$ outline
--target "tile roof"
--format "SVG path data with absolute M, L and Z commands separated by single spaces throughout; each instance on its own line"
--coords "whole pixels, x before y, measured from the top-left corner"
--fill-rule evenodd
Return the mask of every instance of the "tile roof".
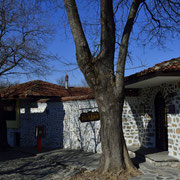
M 34 98 L 35 97 L 40 98 L 38 97 L 49 98 L 47 97 L 52 98 L 63 98 L 64 96 L 64 100 L 66 100 L 65 97 L 67 97 L 71 100 L 75 100 L 77 97 L 83 99 L 83 97 L 87 99 L 88 98 L 93 97 L 91 89 L 86 87 L 70 87 L 67 89 L 61 86 L 47 82 L 41 81 L 42 80 L 37 80 L 35 81 L 31 81 L 26 83 L 20 84 L 6 88 L 0 90 L 0 98 L 5 99 L 24 98 L 32 97 Z
M 132 79 L 138 78 L 152 73 L 161 72 L 180 72 L 180 57 L 176 58 L 174 58 L 170 60 L 159 63 L 152 67 L 144 70 L 140 72 L 136 73 L 125 78 L 125 81 Z
M 34 80 L 36 81 L 31 81 L 26 83 L 20 84 L 6 88 L 1 89 L 0 92 L 0 99 L 12 99 L 17 98 L 21 99 L 26 98 L 61 98 L 62 101 L 81 100 L 90 99 L 94 99 L 94 97 L 90 88 L 86 87 L 68 87 L 70 88 L 66 89 L 63 87 L 52 83 L 46 82 L 39 80 Z M 131 81 L 131 80 L 143 77 L 143 76 L 158 72 L 180 72 L 180 57 L 169 60 L 170 61 L 165 61 L 156 65 L 152 67 L 135 74 L 129 76 L 125 78 L 125 82 Z

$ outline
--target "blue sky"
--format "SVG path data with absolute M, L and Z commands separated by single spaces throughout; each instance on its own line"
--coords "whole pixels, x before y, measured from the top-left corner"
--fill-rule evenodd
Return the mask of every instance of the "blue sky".
M 136 42 L 131 43 L 130 51 L 133 53 L 133 57 L 134 61 L 133 64 L 129 63 L 127 63 L 126 69 L 126 76 L 130 75 L 152 66 L 163 61 L 178 57 L 180 56 L 180 41 L 177 37 L 177 39 L 173 39 L 165 41 L 164 44 L 167 48 L 163 49 L 158 46 L 146 46 L 145 48 L 139 47 L 137 46 Z M 68 26 L 66 30 L 64 30 L 64 25 L 59 21 L 60 22 L 56 27 L 57 29 L 56 34 L 54 38 L 48 45 L 48 50 L 54 54 L 56 54 L 59 56 L 60 60 L 65 62 L 76 63 L 75 48 L 75 47 L 72 36 L 70 33 L 69 27 Z M 83 76 L 79 69 L 75 69 L 74 71 L 69 71 L 72 69 L 78 67 L 74 66 L 68 67 L 58 62 L 51 62 L 51 64 L 54 68 L 51 74 L 46 76 L 45 78 L 41 77 L 35 77 L 35 76 L 28 79 L 27 77 L 21 77 L 21 78 L 17 76 L 17 78 L 10 79 L 10 81 L 17 81 L 20 83 L 28 81 L 37 79 L 41 79 L 49 82 L 56 83 L 57 79 L 60 78 L 66 74 L 70 75 L 69 76 L 69 81 L 70 85 L 81 85 L 81 81 L 83 78 Z M 141 60 L 143 63 L 144 67 L 136 68 L 137 67 L 141 65 Z M 58 17 L 61 18 L 61 15 Z M 67 36 L 66 34 L 67 31 Z
M 175 39 L 171 41 L 166 41 L 166 49 L 162 49 L 158 47 L 150 48 L 136 48 L 135 45 L 133 51 L 135 52 L 135 56 L 136 62 L 133 63 L 136 65 L 131 65 L 127 64 L 127 68 L 126 73 L 127 76 L 135 73 L 152 66 L 163 61 L 180 56 L 180 43 L 179 39 Z M 16 81 L 24 82 L 37 79 L 41 79 L 49 82 L 56 83 L 57 79 L 63 76 L 67 73 L 69 76 L 69 81 L 71 85 L 81 85 L 80 81 L 84 78 L 83 75 L 79 69 L 71 71 L 71 68 L 74 68 L 74 66 L 67 68 L 65 65 L 63 68 L 61 63 L 51 63 L 54 67 L 56 69 L 60 71 L 56 71 L 50 75 L 47 75 L 45 78 L 41 77 L 32 77 L 29 79 L 26 77 L 22 77 L 21 81 L 17 76 Z M 62 40 L 62 36 L 60 37 L 57 36 L 55 40 L 49 45 L 49 49 L 54 53 L 57 53 L 61 59 L 66 61 L 66 60 L 74 62 L 76 61 L 75 48 L 74 44 L 73 39 L 67 39 Z M 140 62 L 139 58 L 140 59 L 145 62 L 144 63 L 145 67 L 139 67 L 137 66 L 140 66 Z M 132 68 L 134 67 L 138 67 L 138 68 Z M 68 70 L 63 70 L 63 69 L 67 69 Z
M 179 57 L 180 55 L 180 43 L 179 39 L 173 39 L 175 40 L 167 41 L 165 42 L 166 48 L 164 49 L 158 47 L 148 47 L 144 49 L 142 48 L 137 48 L 135 44 L 134 43 L 132 48 L 135 55 L 134 60 L 135 58 L 135 62 L 132 65 L 128 63 L 127 64 L 126 76 L 130 75 L 152 66 L 163 61 L 168 60 L 172 58 Z M 65 61 L 70 61 L 75 62 L 76 60 L 74 43 L 72 39 L 66 39 L 62 40 L 62 37 L 57 37 L 52 44 L 51 46 L 50 44 L 50 49 L 55 52 Z M 65 65 L 64 68 L 63 68 L 61 64 L 54 64 L 58 70 L 59 67 L 59 73 L 58 71 L 49 76 L 47 76 L 45 80 L 49 81 L 50 82 L 56 83 L 56 80 L 60 77 L 65 76 L 66 73 L 68 73 L 69 77 L 70 84 L 73 85 L 80 85 L 81 82 L 80 82 L 83 77 L 82 73 L 78 69 L 73 71 L 69 71 L 69 69 L 74 68 L 74 66 L 68 68 Z M 142 65 L 141 64 L 140 60 L 144 62 L 143 63 L 144 67 L 138 67 Z M 66 67 L 68 69 L 63 71 L 63 69 L 66 69 Z

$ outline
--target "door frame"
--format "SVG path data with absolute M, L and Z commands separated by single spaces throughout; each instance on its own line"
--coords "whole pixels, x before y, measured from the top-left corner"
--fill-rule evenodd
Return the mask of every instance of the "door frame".
M 158 92 L 155 97 L 154 103 L 155 111 L 155 134 L 156 134 L 155 138 L 156 144 L 156 148 L 162 151 L 167 151 L 168 149 L 168 127 L 167 116 L 167 112 L 165 100 L 161 92 Z

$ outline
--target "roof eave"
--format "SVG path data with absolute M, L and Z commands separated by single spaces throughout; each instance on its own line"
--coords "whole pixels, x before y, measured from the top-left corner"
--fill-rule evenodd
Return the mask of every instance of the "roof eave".
M 130 87 L 133 88 L 133 83 L 134 85 L 141 82 L 145 82 L 149 85 L 151 85 L 147 83 L 149 79 L 149 83 L 151 79 L 159 77 L 165 77 L 163 78 L 172 77 L 179 77 L 180 79 L 180 71 L 162 71 L 160 72 L 154 72 L 150 73 L 140 76 L 136 75 L 130 76 L 126 79 L 128 80 L 125 80 L 125 86 L 126 88 Z M 161 84 L 161 82 L 158 83 Z M 137 87 L 140 88 L 142 87 Z

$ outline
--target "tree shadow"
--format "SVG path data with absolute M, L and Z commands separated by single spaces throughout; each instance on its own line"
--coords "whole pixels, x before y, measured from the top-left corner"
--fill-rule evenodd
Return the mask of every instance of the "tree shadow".
M 142 146 L 137 149 L 138 150 L 132 151 L 135 153 L 135 157 L 131 158 L 131 159 L 136 167 L 138 168 L 141 166 L 138 166 L 142 163 L 146 162 L 146 156 L 149 155 L 156 153 L 161 152 L 161 150 L 154 148 L 146 148 Z
M 91 167 L 96 167 L 99 161 L 99 157 L 100 155 L 81 151 L 69 150 L 54 150 L 35 157 L 26 158 L 21 160 L 15 161 L 9 161 L 11 162 L 9 167 L 5 167 L 5 162 L 0 164 L 0 179 L 2 174 L 3 177 L 9 176 L 8 177 L 14 176 L 12 177 L 20 176 L 21 179 L 25 178 L 23 177 L 27 177 L 30 179 L 36 179 L 45 177 L 53 180 L 53 176 L 57 176 L 62 179 L 63 179 L 64 176 L 69 176 L 69 175 L 78 171 L 82 168 L 88 167 L 93 166 Z
M 78 149 L 84 151 L 92 152 L 96 153 L 100 151 L 100 122 L 98 121 L 81 122 L 79 118 L 81 114 L 81 113 L 85 113 L 91 111 L 97 111 L 97 107 L 93 107 L 96 105 L 90 101 L 86 101 L 85 100 L 86 104 L 84 107 L 84 102 L 81 102 L 75 101 L 73 106 L 71 109 L 73 116 L 68 116 L 69 112 L 67 111 L 64 123 L 65 128 L 64 137 L 64 147 L 69 149 Z M 68 109 L 69 110 L 70 105 L 69 104 Z
M 8 148 L 1 150 L 0 153 L 0 162 L 2 162 L 12 160 L 23 158 L 26 158 L 35 156 L 35 154 L 26 152 L 21 152 L 23 151 L 18 150 L 15 148 L 9 148 L 7 149 Z
M 20 116 L 19 114 L 20 124 L 19 129 L 8 129 L 9 133 L 9 139 L 11 139 L 11 143 L 10 145 L 14 143 L 16 140 L 15 141 L 15 136 L 14 134 L 18 132 L 20 137 L 20 147 L 35 147 L 37 144 L 37 132 L 36 132 L 38 127 L 43 127 L 43 135 L 41 139 L 42 145 L 42 147 L 49 148 L 62 148 L 63 146 L 63 123 L 65 112 L 64 113 L 62 102 L 58 101 L 56 100 L 58 99 L 40 99 L 30 100 L 26 99 L 28 100 L 22 100 L 19 102 L 20 106 Z
M 16 166 L 14 168 L 10 168 L 5 170 L 2 169 L 4 168 L 1 168 L 0 173 L 0 175 L 4 175 L 3 176 L 7 175 L 11 177 L 11 175 L 16 176 L 17 174 L 21 176 L 22 176 L 22 180 L 24 176 L 25 177 L 29 177 L 31 179 L 35 179 L 42 178 L 46 176 L 52 175 L 57 173 L 58 171 L 56 167 L 59 166 L 61 166 L 63 170 L 65 167 L 59 163 L 58 166 L 56 163 L 52 162 L 48 162 L 44 163 L 45 162 L 36 159 L 37 161 L 35 164 L 34 159 L 29 159 L 28 162 L 22 163 L 22 165 Z
M 128 124 L 131 124 L 131 128 L 127 129 L 124 130 L 129 132 L 129 137 L 132 137 L 135 141 L 134 143 L 132 139 L 132 142 L 129 148 L 129 149 L 134 153 L 135 157 L 131 158 L 135 165 L 139 166 L 139 164 L 145 162 L 146 158 L 146 155 L 151 154 L 158 152 L 160 151 L 156 149 L 155 148 L 155 126 L 154 107 L 152 103 L 153 102 L 146 102 L 137 99 L 136 101 L 132 100 L 127 101 L 130 108 L 130 112 L 129 119 L 127 117 L 127 122 L 130 121 Z M 126 126 L 123 127 L 126 128 Z M 133 132 L 132 134 L 130 133 Z M 132 146 L 133 148 L 130 147 Z
M 87 122 L 83 123 L 78 119 L 74 118 L 74 122 L 73 131 L 72 128 L 70 134 L 69 132 L 68 144 L 68 148 L 72 149 L 76 149 L 84 151 L 97 153 L 98 151 L 98 147 L 100 144 L 101 143 L 100 138 L 100 129 L 97 128 L 97 122 Z M 70 129 L 69 130 L 70 132 Z M 66 137 L 67 139 L 67 136 Z
M 80 144 L 80 150 L 87 151 L 91 151 L 95 153 L 97 153 L 98 149 L 98 145 L 101 143 L 100 138 L 100 133 L 101 135 L 100 128 L 98 131 L 96 126 L 97 122 L 88 122 L 84 123 L 83 128 L 82 127 L 82 122 L 78 120 L 77 122 L 76 120 L 76 129 L 77 127 L 76 135 L 78 138 L 78 140 Z M 86 135 L 90 132 L 89 131 L 91 132 L 90 137 L 89 137 Z

